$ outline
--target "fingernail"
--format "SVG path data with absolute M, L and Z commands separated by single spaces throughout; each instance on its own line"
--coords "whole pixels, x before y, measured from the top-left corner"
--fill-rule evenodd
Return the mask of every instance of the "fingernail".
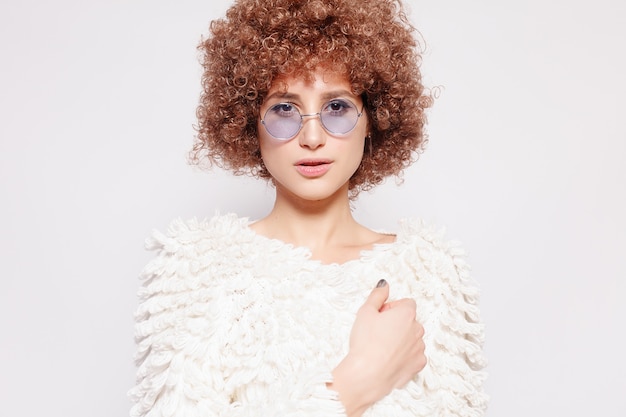
M 380 288 L 385 286 L 387 285 L 387 281 L 384 279 L 380 279 L 382 280 L 379 280 L 376 286 L 376 288 Z

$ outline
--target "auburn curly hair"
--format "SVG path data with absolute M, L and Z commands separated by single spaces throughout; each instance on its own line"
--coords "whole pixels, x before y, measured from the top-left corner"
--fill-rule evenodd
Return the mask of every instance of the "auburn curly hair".
M 263 165 L 257 138 L 257 125 L 259 109 L 275 78 L 281 76 L 309 77 L 319 65 L 345 72 L 355 94 L 362 97 L 369 120 L 369 131 L 362 163 L 350 180 L 350 193 L 354 196 L 379 184 L 389 175 L 399 175 L 421 152 L 426 142 L 424 129 L 426 122 L 425 110 L 432 105 L 432 98 L 422 84 L 420 71 L 421 51 L 415 35 L 416 31 L 409 22 L 400 0 L 236 0 L 227 12 L 225 18 L 211 21 L 210 35 L 200 43 L 201 61 L 204 71 L 202 79 L 203 90 L 197 110 L 197 137 L 190 155 L 191 162 L 198 165 L 208 162 L 240 174 L 249 174 L 268 179 L 270 175 Z

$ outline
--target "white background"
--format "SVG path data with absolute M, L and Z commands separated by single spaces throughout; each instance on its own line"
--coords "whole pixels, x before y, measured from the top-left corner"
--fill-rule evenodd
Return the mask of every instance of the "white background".
M 411 17 L 428 44 L 423 67 L 427 85 L 444 87 L 429 117 L 430 148 L 407 173 L 399 188 L 393 181 L 358 200 L 357 217 L 371 227 L 393 229 L 397 217 L 417 216 L 447 227 L 447 236 L 461 240 L 470 255 L 474 276 L 482 288 L 482 310 L 487 329 L 491 404 L 488 416 L 586 416 L 623 417 L 626 413 L 625 306 L 626 160 L 626 3 L 620 0 L 576 1 L 552 0 L 505 1 L 415 0 L 410 3 Z M 143 241 L 153 228 L 164 229 L 173 217 L 210 216 L 217 210 L 258 218 L 271 206 L 272 190 L 263 183 L 218 172 L 203 173 L 186 166 L 185 155 L 191 143 L 200 72 L 195 47 L 211 19 L 221 15 L 228 5 L 196 0 L 171 1 L 61 0 L 55 2 L 6 0 L 0 3 L 0 405 L 5 416 L 111 417 L 128 415 L 126 392 L 134 382 L 133 310 L 136 306 L 137 274 L 152 255 L 143 251 Z

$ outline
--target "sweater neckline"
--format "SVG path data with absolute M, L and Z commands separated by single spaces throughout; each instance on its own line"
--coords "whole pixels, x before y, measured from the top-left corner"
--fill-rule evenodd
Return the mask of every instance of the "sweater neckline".
M 240 223 L 243 230 L 256 243 L 269 246 L 274 251 L 288 253 L 291 258 L 301 258 L 303 262 L 309 263 L 314 266 L 320 268 L 346 268 L 353 265 L 358 265 L 369 261 L 386 252 L 391 251 L 398 245 L 401 239 L 399 233 L 391 233 L 384 231 L 374 230 L 378 233 L 395 236 L 394 241 L 387 243 L 376 243 L 367 248 L 360 251 L 358 256 L 341 263 L 337 262 L 326 263 L 318 259 L 312 259 L 312 252 L 307 246 L 297 246 L 291 243 L 286 242 L 276 238 L 272 238 L 259 234 L 250 227 L 255 221 L 246 218 L 244 222 Z

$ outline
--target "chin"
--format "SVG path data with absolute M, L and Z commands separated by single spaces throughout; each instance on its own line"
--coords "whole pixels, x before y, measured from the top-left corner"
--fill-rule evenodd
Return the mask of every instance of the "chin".
M 295 198 L 306 201 L 317 202 L 339 197 L 339 198 L 348 197 L 348 182 L 338 187 L 331 187 L 321 184 L 318 185 L 324 185 L 321 187 L 317 187 L 313 184 L 308 184 L 298 187 L 290 188 L 282 186 L 277 186 L 276 189 L 277 195 L 291 196 L 291 198 Z

